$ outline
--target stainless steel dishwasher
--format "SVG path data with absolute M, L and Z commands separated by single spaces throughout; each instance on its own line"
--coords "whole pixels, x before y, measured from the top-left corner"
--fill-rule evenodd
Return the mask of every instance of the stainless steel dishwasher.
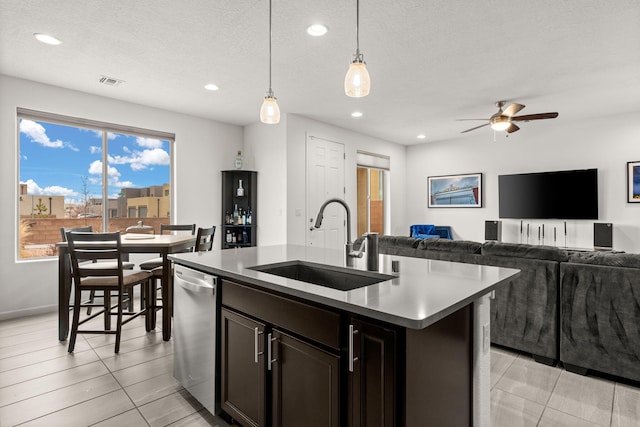
M 218 410 L 219 404 L 216 398 L 216 343 L 217 327 L 216 323 L 217 311 L 219 304 L 217 294 L 217 277 L 179 265 L 175 265 L 174 272 L 174 376 L 182 386 L 210 412 L 215 415 Z

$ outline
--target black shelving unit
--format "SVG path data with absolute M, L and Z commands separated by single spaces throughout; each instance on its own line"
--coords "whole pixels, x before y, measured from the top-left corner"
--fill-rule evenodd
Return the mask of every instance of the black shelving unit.
M 223 249 L 256 246 L 257 240 L 257 172 L 241 170 L 222 171 L 222 227 L 221 244 Z M 240 181 L 242 181 L 243 194 L 239 194 Z

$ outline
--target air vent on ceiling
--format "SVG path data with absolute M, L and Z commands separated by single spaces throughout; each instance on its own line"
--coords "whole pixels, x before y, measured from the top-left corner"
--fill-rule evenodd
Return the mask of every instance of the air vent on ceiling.
M 101 84 L 109 86 L 118 86 L 125 81 L 111 77 L 101 75 L 98 80 L 98 83 Z

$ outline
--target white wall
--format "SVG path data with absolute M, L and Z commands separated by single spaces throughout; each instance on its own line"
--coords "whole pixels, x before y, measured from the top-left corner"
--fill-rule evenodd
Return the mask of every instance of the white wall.
M 280 124 L 274 125 L 269 125 L 258 122 L 244 127 L 244 158 L 247 169 L 258 171 L 258 192 L 257 196 L 259 209 L 257 213 L 257 243 L 261 246 L 287 243 L 287 230 L 286 213 L 287 195 L 285 190 L 287 185 L 287 138 L 286 134 L 287 126 L 287 117 L 283 114 Z
M 243 131 L 241 127 L 230 125 L 65 89 L 0 75 L 0 139 L 1 143 L 0 176 L 0 197 L 3 202 L 0 207 L 0 237 L 3 243 L 0 247 L 0 319 L 55 309 L 57 305 L 57 260 L 31 261 L 16 261 L 17 209 L 18 174 L 17 167 L 17 131 L 16 108 L 20 107 L 59 114 L 168 132 L 176 134 L 174 165 L 176 196 L 175 222 L 195 223 L 201 226 L 220 225 L 221 170 L 231 168 L 237 150 L 242 149 Z M 217 233 L 214 246 L 219 248 L 221 236 Z
M 316 212 L 306 212 L 305 186 L 306 168 L 305 146 L 307 134 L 344 144 L 346 156 L 345 169 L 346 201 L 355 216 L 356 197 L 357 195 L 356 154 L 358 150 L 390 156 L 390 192 L 388 200 L 390 205 L 390 235 L 408 235 L 408 224 L 405 209 L 405 171 L 406 167 L 405 146 L 350 131 L 293 114 L 289 114 L 287 124 L 287 243 L 305 245 L 305 234 L 311 217 L 315 218 Z M 356 236 L 357 221 L 352 221 L 352 236 Z
M 453 226 L 454 238 L 480 241 L 484 241 L 484 220 L 498 220 L 498 175 L 503 174 L 593 168 L 598 168 L 599 221 L 567 221 L 568 234 L 566 246 L 589 248 L 593 247 L 593 222 L 613 222 L 613 244 L 615 249 L 640 253 L 640 204 L 626 204 L 626 162 L 640 160 L 640 112 L 628 114 L 583 121 L 563 122 L 562 116 L 552 121 L 523 123 L 520 131 L 507 138 L 500 136 L 493 143 L 493 132 L 485 127 L 455 140 L 421 144 L 407 148 L 407 201 L 408 219 L 410 223 L 428 223 Z M 484 208 L 427 208 L 427 177 L 432 176 L 483 172 Z M 528 220 L 533 235 L 530 241 L 537 241 L 537 230 L 543 223 L 547 232 L 546 244 L 553 244 L 553 226 L 557 227 L 559 246 L 564 244 L 562 221 Z M 503 241 L 519 242 L 519 220 L 503 220 Z

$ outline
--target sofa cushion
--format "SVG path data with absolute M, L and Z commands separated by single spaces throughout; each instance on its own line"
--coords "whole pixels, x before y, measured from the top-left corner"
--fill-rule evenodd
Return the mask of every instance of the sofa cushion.
M 597 265 L 617 267 L 636 268 L 640 268 L 640 254 L 633 254 L 618 252 L 572 252 L 569 258 L 569 262 L 573 263 Z
M 399 255 L 395 251 L 399 250 L 416 249 L 421 240 L 415 238 L 404 236 L 394 236 L 382 235 L 378 237 L 378 245 L 380 253 L 392 254 L 388 250 L 392 250 L 393 254 Z M 362 243 L 365 239 L 364 237 L 358 237 L 353 243 L 354 250 L 359 250 Z M 366 250 L 366 244 L 365 246 L 365 252 Z
M 400 236 L 385 236 L 379 236 L 378 241 L 379 245 L 402 247 L 409 248 L 417 248 L 421 240 L 412 237 Z
M 487 255 L 511 257 L 540 259 L 538 260 L 565 261 L 569 258 L 566 250 L 551 246 L 510 243 L 494 242 L 487 242 L 482 245 L 482 254 Z
M 419 242 L 418 249 L 426 250 L 454 252 L 472 254 L 478 254 L 481 252 L 482 244 L 478 242 L 462 240 L 432 239 L 426 239 Z

